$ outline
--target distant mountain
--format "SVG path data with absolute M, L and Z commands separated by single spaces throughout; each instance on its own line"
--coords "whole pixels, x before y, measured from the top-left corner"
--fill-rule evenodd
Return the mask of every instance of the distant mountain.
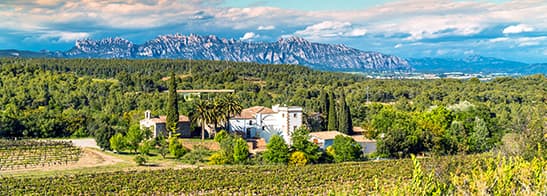
M 528 64 L 520 62 L 504 60 L 490 57 L 486 57 L 475 55 L 460 59 L 440 58 L 415 58 L 407 59 L 410 65 L 418 72 L 440 73 L 451 72 L 478 73 L 480 72 L 485 73 L 519 73 L 523 74 L 542 73 L 547 73 L 547 64 Z
M 47 57 L 51 56 L 52 53 L 46 51 L 38 52 L 29 51 L 21 50 L 16 50 L 11 49 L 7 50 L 0 50 L 0 57 L 19 57 L 36 58 L 40 58 Z
M 224 60 L 242 62 L 254 62 L 264 64 L 297 64 L 309 66 L 313 68 L 327 70 L 377 71 L 390 70 L 412 70 L 406 60 L 395 56 L 387 55 L 376 52 L 367 52 L 341 45 L 335 45 L 314 43 L 298 37 L 282 38 L 275 42 L 249 42 L 230 39 L 219 38 L 213 35 L 208 36 L 186 35 L 175 34 L 159 36 L 140 45 L 135 44 L 122 38 L 108 38 L 100 40 L 78 40 L 73 48 L 63 53 L 57 57 L 74 58 L 129 58 L 134 59 L 163 58 L 186 59 L 217 60 Z

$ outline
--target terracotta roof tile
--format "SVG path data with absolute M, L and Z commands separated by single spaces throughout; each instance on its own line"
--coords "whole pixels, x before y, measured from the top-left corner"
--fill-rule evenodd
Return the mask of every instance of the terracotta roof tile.
M 156 123 L 165 123 L 166 121 L 166 116 L 159 116 L 159 118 L 151 118 L 152 121 Z M 179 122 L 190 122 L 189 118 L 187 116 L 181 115 L 179 117 Z
M 240 114 L 235 116 L 235 118 L 246 119 L 254 119 L 257 113 L 258 114 L 272 114 L 274 113 L 272 109 L 262 106 L 256 106 L 248 108 L 242 110 Z
M 337 131 L 323 131 L 321 132 L 312 132 L 308 135 L 315 137 L 325 140 L 329 140 L 333 139 L 338 135 L 349 136 L 345 134 Z

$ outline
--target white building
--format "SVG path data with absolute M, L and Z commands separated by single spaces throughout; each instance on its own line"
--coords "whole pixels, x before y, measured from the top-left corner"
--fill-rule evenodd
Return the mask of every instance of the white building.
M 282 136 L 287 143 L 291 144 L 291 136 L 294 131 L 302 125 L 303 119 L 302 107 L 294 106 L 287 106 L 281 107 L 278 105 L 274 105 L 271 109 L 263 106 L 256 106 L 242 110 L 240 114 L 234 117 L 229 120 L 229 131 L 239 133 L 245 138 L 264 138 L 268 142 L 271 136 L 276 134 Z
M 369 154 L 375 152 L 376 152 L 376 141 L 365 138 L 363 135 L 355 135 L 349 136 L 343 133 L 336 131 L 324 131 L 320 132 L 312 132 L 309 134 L 310 138 L 310 141 L 314 143 L 320 147 L 321 149 L 325 150 L 330 146 L 334 144 L 334 140 L 336 136 L 340 135 L 348 137 L 350 137 L 354 140 L 361 145 L 362 151 L 365 154 Z

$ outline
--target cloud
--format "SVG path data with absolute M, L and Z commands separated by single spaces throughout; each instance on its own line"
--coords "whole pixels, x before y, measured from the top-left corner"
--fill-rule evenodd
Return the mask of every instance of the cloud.
M 400 43 L 399 43 L 395 45 L 394 48 L 400 48 L 404 45 Z
M 534 31 L 534 28 L 530 26 L 523 24 L 517 24 L 519 25 L 515 25 L 509 26 L 502 31 L 504 35 L 505 34 L 515 34 L 525 32 L 529 32 Z
M 258 30 L 272 30 L 276 28 L 274 25 L 270 25 L 264 26 L 260 25 L 257 29 Z
M 356 26 L 348 22 L 329 21 L 326 21 L 308 26 L 305 29 L 295 32 L 295 35 L 301 36 L 310 39 L 314 39 L 334 37 L 355 37 L 364 36 L 367 31 L 365 28 Z
M 46 40 L 50 39 L 54 39 L 55 41 L 62 42 L 74 42 L 74 41 L 90 37 L 90 34 L 85 32 L 65 32 L 54 31 L 50 32 L 46 32 L 39 36 L 37 37 L 40 39 Z
M 252 40 L 260 37 L 260 35 L 256 34 L 253 32 L 248 32 L 244 34 L 240 39 L 240 40 L 245 41 L 252 41 Z

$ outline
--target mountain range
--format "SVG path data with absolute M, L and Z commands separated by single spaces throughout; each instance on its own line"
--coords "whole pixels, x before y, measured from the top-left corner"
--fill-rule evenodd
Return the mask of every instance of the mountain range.
M 175 35 L 161 35 L 142 44 L 137 44 L 122 38 L 107 38 L 100 40 L 85 39 L 76 41 L 75 46 L 67 51 L 38 51 L 0 50 L 0 57 L 4 56 L 39 58 L 45 57 L 56 58 L 115 58 L 138 59 L 166 58 L 177 59 L 221 60 L 243 62 L 254 62 L 262 64 L 296 64 L 308 66 L 315 69 L 334 71 L 413 71 L 431 73 L 456 72 L 473 73 L 521 73 L 525 74 L 536 73 L 547 73 L 547 64 L 530 64 L 487 57 L 477 56 L 471 56 L 461 59 L 435 58 L 414 58 L 406 59 L 391 55 L 383 54 L 378 52 L 364 51 L 337 44 L 330 44 L 314 43 L 299 37 L 290 37 L 282 38 L 274 42 L 252 42 L 221 38 L 212 35 L 206 36 L 173 34 Z

